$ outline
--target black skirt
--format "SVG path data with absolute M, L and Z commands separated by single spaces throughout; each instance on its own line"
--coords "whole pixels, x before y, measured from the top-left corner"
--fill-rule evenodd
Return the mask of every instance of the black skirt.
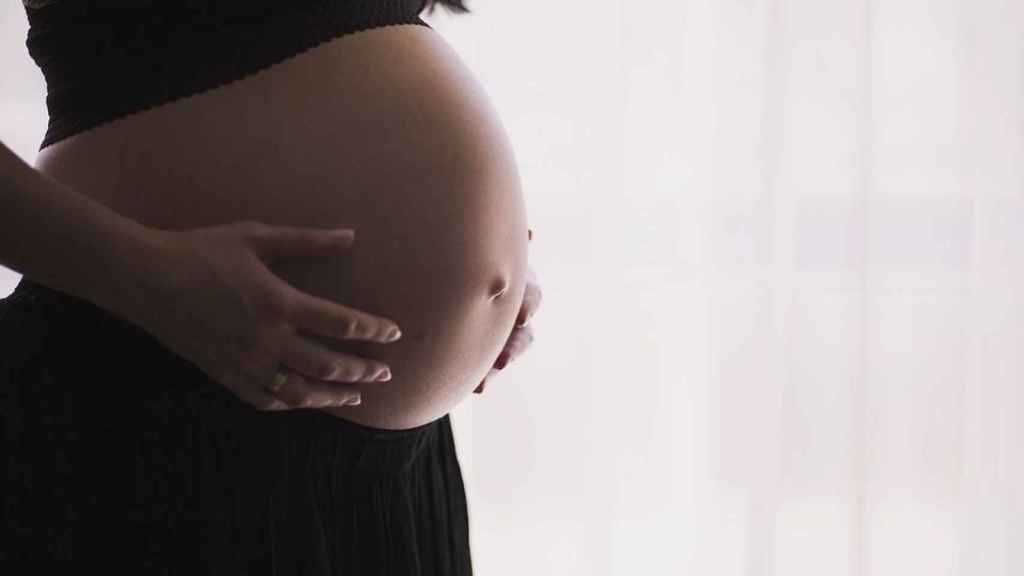
M 13 294 L 0 301 L 0 457 L 4 472 L 0 501 L 0 573 L 14 574 L 17 566 L 42 574 L 59 567 L 106 574 L 329 575 L 472 575 L 466 498 L 449 415 L 410 430 L 388 430 L 369 427 L 315 410 L 260 411 L 243 402 L 133 323 L 125 322 L 93 304 L 23 277 Z

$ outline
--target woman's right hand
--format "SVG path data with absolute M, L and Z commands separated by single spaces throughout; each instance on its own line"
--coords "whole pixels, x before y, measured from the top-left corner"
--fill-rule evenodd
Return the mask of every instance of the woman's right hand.
M 342 339 L 359 339 L 383 343 L 396 341 L 400 335 L 396 322 L 301 292 L 272 272 L 266 264 L 293 258 L 336 256 L 351 249 L 355 231 L 272 226 L 250 220 L 231 224 L 184 230 L 152 230 L 160 257 L 144 266 L 159 276 L 146 288 L 145 309 L 132 314 L 132 320 L 245 402 L 261 410 L 357 405 L 361 396 L 351 382 L 382 382 L 390 379 L 389 368 L 384 363 L 332 351 L 300 335 L 297 330 Z M 274 394 L 268 390 L 281 363 L 288 380 Z M 392 340 L 387 336 L 392 329 L 398 334 Z

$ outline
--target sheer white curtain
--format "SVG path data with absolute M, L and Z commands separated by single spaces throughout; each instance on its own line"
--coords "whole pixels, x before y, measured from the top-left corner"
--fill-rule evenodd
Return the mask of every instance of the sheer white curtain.
M 444 29 L 480 70 L 515 140 L 535 235 L 531 257 L 546 289 L 534 347 L 483 395 L 459 408 L 457 423 L 469 480 L 477 559 L 485 574 L 791 576 L 1024 575 L 1024 4 L 1018 0 L 695 0 L 672 2 L 500 2 L 477 3 L 479 14 Z
M 467 17 L 427 16 L 477 74 L 499 110 L 517 151 L 534 234 L 530 257 L 545 290 L 532 349 L 453 414 L 469 499 L 475 567 L 482 574 L 791 576 L 1024 575 L 1024 4 L 1018 0 L 679 0 L 673 2 L 478 0 Z M 42 93 L 33 93 L 12 112 L 31 110 L 34 134 L 13 134 L 14 123 L 0 122 L 0 138 L 32 159 L 45 120 Z M 7 37 L 3 57 L 31 67 L 20 37 Z M 0 8 L 7 19 L 20 5 Z

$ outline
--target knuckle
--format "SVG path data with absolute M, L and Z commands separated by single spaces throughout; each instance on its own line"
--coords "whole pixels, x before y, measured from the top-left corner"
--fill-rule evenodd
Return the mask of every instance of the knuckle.
M 373 380 L 375 376 L 379 371 L 373 364 L 367 363 L 362 363 L 359 368 L 359 380 L 366 381 Z
M 359 362 L 352 367 L 352 381 L 355 382 L 360 381 L 367 380 L 371 374 L 369 370 L 369 366 L 364 362 Z
M 371 340 L 381 341 L 385 339 L 388 333 L 389 329 L 388 325 L 381 321 L 377 320 L 373 320 L 372 322 L 367 322 L 363 324 L 362 337 Z
M 359 366 L 359 374 L 360 380 L 370 380 L 374 379 L 379 372 L 379 368 L 373 363 L 367 362 L 362 362 Z
M 341 371 L 341 367 L 334 363 L 326 363 L 321 366 L 318 378 L 322 380 L 332 380 L 338 377 L 338 376 Z
M 348 364 L 341 370 L 340 379 L 347 382 L 353 382 L 359 380 L 359 370 L 357 367 L 350 364 Z
M 359 320 L 355 318 L 349 318 L 346 322 L 345 327 L 345 331 L 344 336 L 348 338 L 355 338 L 359 335 L 361 328 Z
M 348 376 L 349 368 L 345 366 L 343 362 L 335 362 L 332 367 L 331 374 L 321 379 L 325 380 L 338 381 L 344 381 Z

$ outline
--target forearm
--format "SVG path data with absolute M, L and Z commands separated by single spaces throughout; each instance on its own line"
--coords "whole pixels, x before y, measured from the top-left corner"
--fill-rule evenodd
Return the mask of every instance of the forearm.
M 116 213 L 103 205 L 34 169 L 0 141 L 0 264 L 45 285 L 90 301 L 114 312 L 123 313 L 144 292 L 138 288 L 152 279 L 142 267 L 152 265 L 154 245 L 151 230 L 139 223 Z

